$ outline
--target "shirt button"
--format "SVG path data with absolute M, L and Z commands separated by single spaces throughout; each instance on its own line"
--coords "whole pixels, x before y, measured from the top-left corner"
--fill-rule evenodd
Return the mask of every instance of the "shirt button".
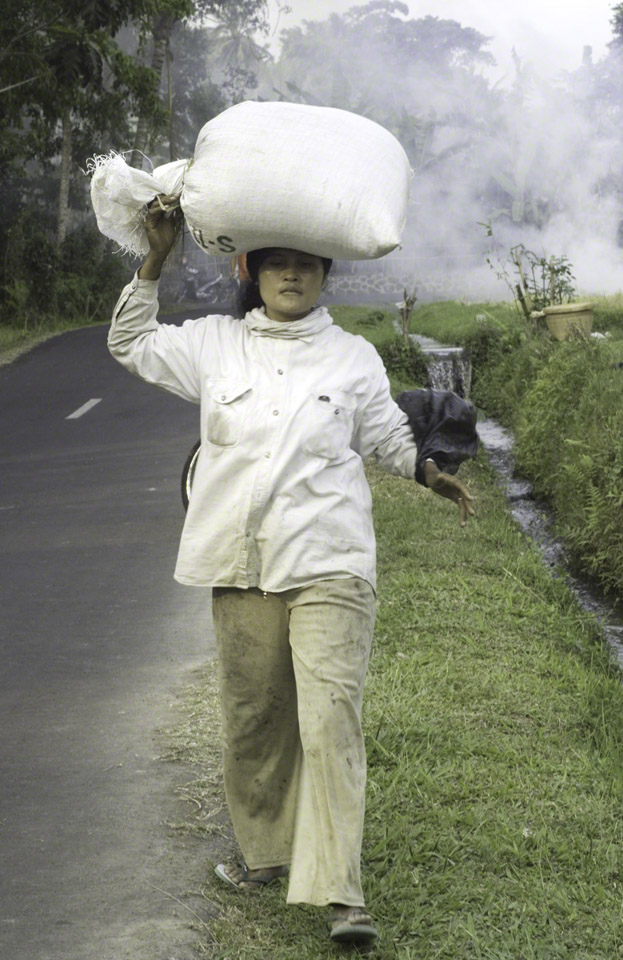
M 277 410 L 273 410 L 273 414 L 274 416 L 278 416 L 279 415 L 279 411 Z
M 272 455 L 271 452 L 266 452 L 264 456 L 265 456 L 266 459 L 270 459 Z
M 246 534 L 245 534 L 248 539 L 251 536 L 251 532 L 250 531 L 246 531 Z
M 222 395 L 221 398 L 222 401 L 225 401 L 226 399 L 226 395 Z
M 279 375 L 283 375 L 284 372 L 283 369 L 278 369 L 277 372 Z

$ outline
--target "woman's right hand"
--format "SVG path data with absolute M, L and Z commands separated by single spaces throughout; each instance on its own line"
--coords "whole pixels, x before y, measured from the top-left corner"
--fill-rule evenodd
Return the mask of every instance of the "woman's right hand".
M 150 251 L 145 262 L 138 272 L 139 279 L 155 280 L 159 278 L 162 267 L 174 244 L 183 219 L 179 205 L 179 195 L 161 195 L 148 204 L 145 228 L 150 247 Z
M 475 517 L 475 512 L 472 504 L 473 498 L 463 483 L 456 477 L 439 470 L 439 469 L 432 459 L 425 461 L 424 468 L 425 480 L 430 489 L 438 495 L 456 502 L 459 508 L 459 518 L 460 526 L 464 527 L 469 517 Z

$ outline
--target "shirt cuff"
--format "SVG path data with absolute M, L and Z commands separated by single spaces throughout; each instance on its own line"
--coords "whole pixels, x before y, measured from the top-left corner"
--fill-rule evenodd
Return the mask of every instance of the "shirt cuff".
M 425 478 L 425 463 L 429 462 L 433 462 L 437 467 L 437 465 L 433 458 L 427 457 L 424 461 L 418 460 L 416 461 L 415 472 L 415 478 L 417 482 L 423 486 L 429 488 Z
M 160 278 L 155 280 L 139 279 L 138 274 L 138 268 L 130 284 L 132 291 L 141 291 L 145 293 L 155 293 L 158 288 Z
M 131 300 L 142 305 L 150 305 L 155 304 L 157 310 L 158 298 L 158 280 L 152 281 L 139 279 L 136 271 L 132 279 L 123 289 L 113 311 L 113 327 Z

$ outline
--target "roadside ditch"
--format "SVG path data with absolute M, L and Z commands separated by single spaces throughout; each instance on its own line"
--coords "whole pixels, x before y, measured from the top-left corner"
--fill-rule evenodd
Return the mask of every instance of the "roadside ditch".
M 540 550 L 543 561 L 558 576 L 563 576 L 578 599 L 582 608 L 596 617 L 612 653 L 623 670 L 623 602 L 605 596 L 601 590 L 571 571 L 563 541 L 553 533 L 553 516 L 545 501 L 535 498 L 529 481 L 514 477 L 513 438 L 512 433 L 493 420 L 487 418 L 478 422 L 478 435 L 510 504 L 512 516 Z M 421 335 L 411 334 L 411 339 L 418 343 L 426 356 L 429 381 L 431 388 L 453 390 L 462 396 L 468 396 L 471 382 L 471 367 L 461 347 L 449 347 Z

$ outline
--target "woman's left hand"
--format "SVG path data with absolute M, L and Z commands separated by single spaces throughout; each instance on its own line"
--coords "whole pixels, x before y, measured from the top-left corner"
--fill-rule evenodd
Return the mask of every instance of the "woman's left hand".
M 426 483 L 436 494 L 456 502 L 459 508 L 459 521 L 462 528 L 466 524 L 468 517 L 476 516 L 472 504 L 473 499 L 464 484 L 454 476 L 441 471 L 432 460 L 427 460 L 424 466 L 424 474 Z

